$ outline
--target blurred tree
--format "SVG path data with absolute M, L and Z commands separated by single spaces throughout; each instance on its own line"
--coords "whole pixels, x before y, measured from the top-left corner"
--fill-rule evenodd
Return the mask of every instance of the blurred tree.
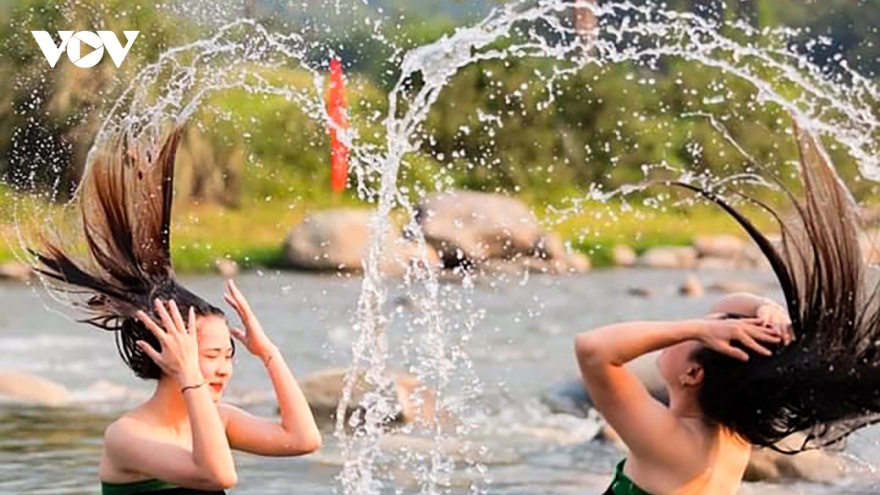
M 133 73 L 147 61 L 153 60 L 169 46 L 175 46 L 186 36 L 187 26 L 165 13 L 159 13 L 154 3 L 144 0 L 116 0 L 81 2 L 61 4 L 48 0 L 28 0 L 15 6 L 10 12 L 8 22 L 0 23 L 0 73 L 11 75 L 0 80 L 0 176 L 18 187 L 45 189 L 64 199 L 78 181 L 80 167 L 101 121 L 100 111 L 125 85 Z M 123 29 L 141 31 L 120 69 L 106 55 L 97 66 L 87 69 L 77 67 L 62 56 L 55 68 L 50 67 L 31 34 L 33 30 L 48 31 L 54 35 L 60 30 L 111 30 L 121 37 Z

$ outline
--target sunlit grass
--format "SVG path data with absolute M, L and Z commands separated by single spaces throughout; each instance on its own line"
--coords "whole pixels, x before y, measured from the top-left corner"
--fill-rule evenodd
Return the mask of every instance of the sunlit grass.
M 698 236 L 705 235 L 731 234 L 746 239 L 747 235 L 733 219 L 717 207 L 706 205 L 657 209 L 644 207 L 624 208 L 618 203 L 603 204 L 593 203 L 584 206 L 581 213 L 566 217 L 552 228 L 571 244 L 572 248 L 588 256 L 596 267 L 612 265 L 612 249 L 618 245 L 627 245 L 639 254 L 652 247 L 691 245 Z M 755 207 L 740 208 L 763 232 L 773 232 L 778 229 L 769 217 Z
M 184 204 L 176 205 L 172 226 L 172 258 L 175 269 L 180 272 L 200 272 L 213 270 L 216 260 L 223 258 L 231 259 L 244 268 L 280 265 L 283 260 L 283 241 L 289 230 L 302 220 L 309 208 L 301 204 L 293 203 L 248 201 L 234 210 L 215 205 L 202 205 Z

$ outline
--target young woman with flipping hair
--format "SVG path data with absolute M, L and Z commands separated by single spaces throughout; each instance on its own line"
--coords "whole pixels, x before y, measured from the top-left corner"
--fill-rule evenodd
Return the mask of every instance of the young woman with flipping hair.
M 104 433 L 104 449 L 99 468 L 103 495 L 155 494 L 170 495 L 220 494 L 236 485 L 238 479 L 231 450 L 238 450 L 266 456 L 299 456 L 319 449 L 322 439 L 307 402 L 281 352 L 267 336 L 244 296 L 232 281 L 227 282 L 224 298 L 242 320 L 244 330 L 230 328 L 223 312 L 177 283 L 170 261 L 170 221 L 175 153 L 182 133 L 178 129 L 168 136 L 157 155 L 151 150 L 144 154 L 122 142 L 102 150 L 87 172 L 79 196 L 87 253 L 77 257 L 58 243 L 46 240 L 34 251 L 40 272 L 52 288 L 82 294 L 88 323 L 115 333 L 117 347 L 124 362 L 139 378 L 157 381 L 153 396 L 109 425 Z M 280 421 L 261 418 L 219 401 L 232 373 L 233 337 L 265 365 L 280 407 Z
M 619 463 L 607 495 L 734 495 L 738 490 L 753 446 L 771 447 L 795 432 L 805 433 L 807 439 L 793 452 L 840 443 L 853 431 L 876 420 L 880 408 L 880 355 L 877 351 L 880 328 L 876 282 L 871 282 L 861 256 L 856 212 L 848 194 L 839 181 L 818 140 L 797 128 L 795 132 L 801 157 L 803 200 L 797 199 L 783 187 L 793 206 L 794 219 L 785 224 L 774 211 L 763 205 L 779 223 L 782 245 L 774 246 L 749 220 L 715 194 L 692 185 L 674 183 L 699 193 L 721 207 L 743 227 L 768 260 L 780 284 L 786 307 L 750 294 L 734 294 L 717 301 L 708 317 L 681 321 L 617 323 L 576 336 L 576 354 L 583 378 L 595 407 L 628 447 L 627 458 Z M 661 349 L 657 365 L 669 392 L 669 406 L 657 401 L 624 365 L 637 357 Z

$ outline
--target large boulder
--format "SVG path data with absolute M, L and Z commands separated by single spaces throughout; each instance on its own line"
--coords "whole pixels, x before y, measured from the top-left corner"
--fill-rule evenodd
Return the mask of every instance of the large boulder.
M 500 195 L 479 192 L 457 191 L 449 193 L 439 193 L 428 197 L 417 206 L 417 218 L 426 239 L 437 251 L 446 267 L 481 263 L 490 259 L 511 259 L 532 254 L 541 243 L 543 233 L 536 218 L 525 204 L 515 199 Z
M 431 391 L 422 386 L 416 377 L 402 372 L 389 372 L 388 378 L 393 381 L 394 393 L 394 401 L 393 410 L 385 420 L 398 423 L 408 423 L 420 420 L 433 423 L 435 417 L 435 396 Z M 346 369 L 331 369 L 312 374 L 301 382 L 302 389 L 317 420 L 321 422 L 334 421 L 338 406 L 342 398 L 344 389 Z M 352 392 L 347 415 L 353 414 L 366 394 L 375 392 L 375 387 L 369 385 L 362 376 L 356 383 Z
M 740 238 L 730 235 L 703 235 L 696 238 L 693 245 L 696 250 L 699 257 L 704 258 L 738 259 L 743 256 L 743 252 L 746 246 L 746 242 Z
M 769 448 L 754 448 L 748 466 L 743 478 L 748 481 L 780 481 L 798 479 L 816 482 L 829 482 L 839 478 L 845 470 L 845 462 L 842 458 L 824 450 L 809 450 L 792 455 L 784 454 Z M 800 432 L 785 439 L 776 445 L 783 450 L 793 450 L 802 445 L 805 437 Z
M 288 264 L 296 268 L 319 271 L 361 271 L 370 247 L 373 211 L 356 209 L 337 209 L 316 212 L 309 215 L 289 233 L 285 241 L 285 256 Z M 420 260 L 418 247 L 415 243 L 405 240 L 397 233 L 397 229 L 391 225 L 382 242 L 386 252 L 379 265 L 385 275 L 398 275 L 404 272 L 407 266 Z M 430 266 L 439 266 L 439 259 L 436 252 L 429 246 L 425 246 L 425 257 Z
M 592 268 L 589 258 L 568 248 L 558 234 L 542 230 L 536 218 L 525 204 L 518 200 L 497 194 L 463 191 L 430 195 L 419 204 L 416 212 L 418 222 L 427 242 L 435 249 L 446 268 L 476 268 L 486 274 L 520 274 L 525 270 L 533 272 L 554 274 L 583 272 Z
M 559 234 L 552 231 L 541 235 L 532 250 L 532 256 L 524 259 L 532 271 L 543 273 L 585 272 L 591 269 L 592 265 L 589 258 L 578 252 L 573 252 L 566 246 Z
M 70 394 L 64 386 L 41 377 L 24 372 L 16 371 L 0 372 L 0 401 L 49 406 L 61 406 L 70 402 Z
M 568 414 L 580 417 L 585 417 L 592 406 L 592 402 L 581 379 L 567 381 L 545 393 L 541 400 L 555 413 Z M 642 356 L 630 362 L 625 365 L 628 370 L 636 375 L 654 397 L 664 403 L 668 402 L 668 394 L 665 383 L 660 374 L 655 362 L 660 352 L 653 352 Z

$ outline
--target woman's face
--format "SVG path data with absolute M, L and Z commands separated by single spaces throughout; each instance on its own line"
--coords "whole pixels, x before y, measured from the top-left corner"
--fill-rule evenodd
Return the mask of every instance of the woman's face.
M 698 385 L 702 377 L 693 376 L 695 368 L 701 367 L 692 358 L 695 352 L 701 348 L 702 344 L 696 341 L 690 340 L 663 349 L 657 359 L 657 363 L 661 376 L 668 386 Z
M 197 321 L 197 335 L 199 347 L 199 360 L 200 368 L 204 378 L 208 385 L 212 398 L 215 402 L 219 401 L 226 386 L 232 375 L 233 368 L 232 361 L 233 349 L 229 329 L 225 319 L 221 316 L 215 315 L 200 316 Z

